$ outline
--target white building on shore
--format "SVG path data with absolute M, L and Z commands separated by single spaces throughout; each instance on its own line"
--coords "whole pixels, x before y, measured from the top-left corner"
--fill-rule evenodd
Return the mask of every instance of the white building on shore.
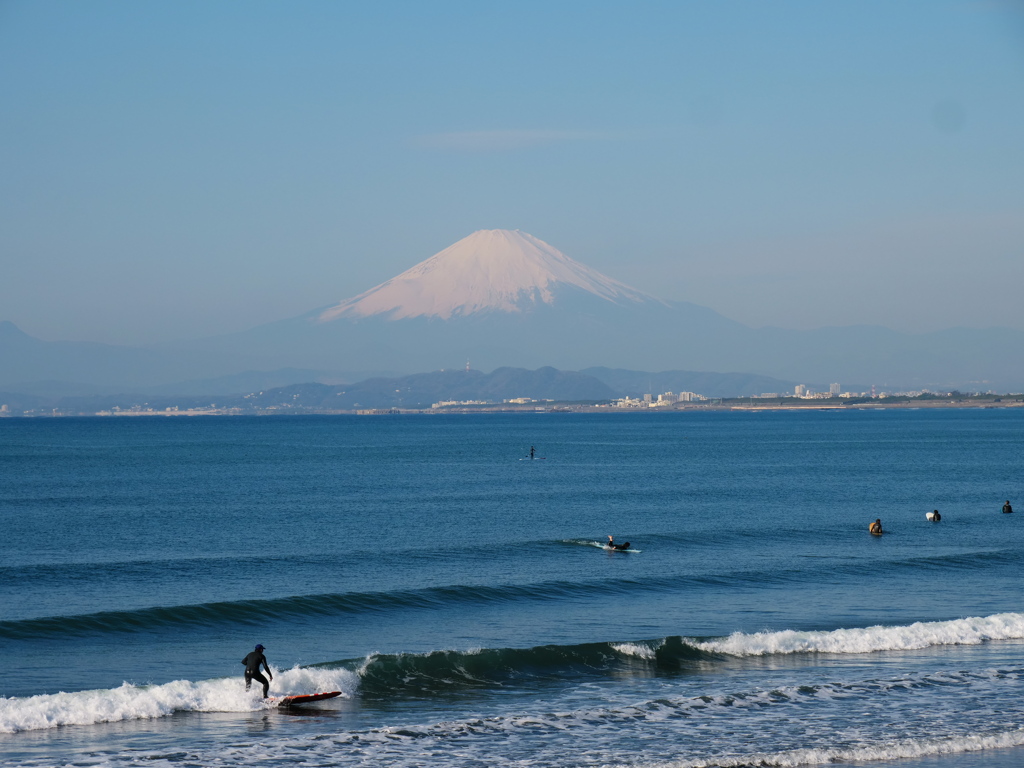
M 613 407 L 624 408 L 649 408 L 668 407 L 680 402 L 691 402 L 708 400 L 705 396 L 691 392 L 674 393 L 669 391 L 658 395 L 646 394 L 639 398 L 624 397 L 613 402 Z

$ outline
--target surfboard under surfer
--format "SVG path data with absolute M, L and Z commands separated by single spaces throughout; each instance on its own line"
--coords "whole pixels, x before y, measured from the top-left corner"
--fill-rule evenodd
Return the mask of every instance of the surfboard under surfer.
M 261 664 L 271 681 L 273 677 L 265 656 L 263 653 L 264 648 L 261 644 L 257 644 L 253 652 L 251 652 L 240 662 L 246 666 L 244 675 L 246 692 L 250 690 L 252 679 L 262 683 L 263 687 L 263 698 L 268 698 L 269 682 L 260 672 Z

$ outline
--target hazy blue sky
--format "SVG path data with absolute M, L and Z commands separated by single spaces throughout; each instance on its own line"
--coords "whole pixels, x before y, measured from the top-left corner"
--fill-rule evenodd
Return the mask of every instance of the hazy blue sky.
M 137 343 L 228 332 L 295 315 L 362 292 L 479 228 L 520 228 L 579 260 L 655 296 L 700 303 L 747 324 L 801 328 L 870 322 L 915 332 L 959 325 L 1024 327 L 1024 2 L 491 2 L 21 2 L 0 0 L 0 315 L 40 338 Z

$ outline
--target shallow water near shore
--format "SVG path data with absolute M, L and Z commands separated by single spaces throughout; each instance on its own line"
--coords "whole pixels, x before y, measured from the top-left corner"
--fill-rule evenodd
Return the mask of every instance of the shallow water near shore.
M 0 645 L 7 663 L 0 685 L 0 755 L 6 765 L 327 765 L 704 766 L 858 764 L 959 768 L 1017 762 L 1023 754 L 1024 633 L 1022 516 L 999 513 L 1020 492 L 1024 412 L 951 410 L 801 413 L 547 414 L 348 417 L 0 420 Z M 343 697 L 292 713 L 268 708 L 242 685 L 239 659 L 260 641 L 275 671 L 272 695 L 341 689 Z M 638 551 L 612 553 L 599 547 L 609 533 Z M 882 518 L 885 536 L 866 533 L 873 519 Z M 938 508 L 943 522 L 928 523 L 924 513 Z

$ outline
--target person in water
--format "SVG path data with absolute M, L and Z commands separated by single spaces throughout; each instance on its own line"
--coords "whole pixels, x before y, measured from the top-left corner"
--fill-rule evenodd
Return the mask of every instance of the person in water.
M 630 542 L 626 542 L 623 544 L 618 545 L 614 543 L 613 536 L 608 534 L 608 542 L 607 547 L 611 549 L 620 550 L 620 551 L 627 550 L 630 546 Z
M 938 510 L 933 510 L 933 512 L 926 514 L 926 519 L 931 520 L 929 521 L 937 522 L 941 520 L 941 516 Z
M 257 644 L 254 651 L 249 653 L 242 661 L 246 668 L 244 675 L 246 691 L 250 690 L 251 682 L 253 679 L 263 684 L 263 698 L 268 698 L 269 682 L 260 672 L 261 665 L 266 671 L 268 677 L 272 680 L 273 676 L 263 652 L 264 648 L 261 644 Z
M 876 519 L 869 527 L 869 533 L 876 535 L 880 535 L 883 533 L 882 526 L 880 519 Z
M 1012 513 L 1013 511 L 1012 507 L 1008 499 L 1002 507 L 1002 513 Z
M 531 446 L 530 451 L 530 460 L 534 459 L 535 455 L 535 447 Z

